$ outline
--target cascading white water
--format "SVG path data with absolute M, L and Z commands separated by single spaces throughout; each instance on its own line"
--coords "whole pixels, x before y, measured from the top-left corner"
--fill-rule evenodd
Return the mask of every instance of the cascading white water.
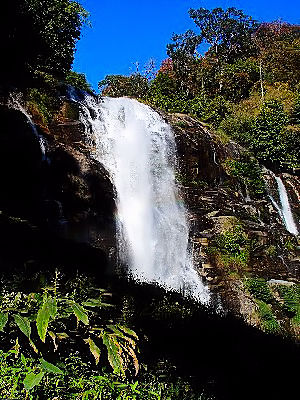
M 26 118 L 31 128 L 33 133 L 36 137 L 38 139 L 43 159 L 46 159 L 46 146 L 44 138 L 38 133 L 37 129 L 30 116 L 22 105 L 19 99 L 22 95 L 17 93 L 18 94 L 10 94 L 8 105 L 9 106 L 23 113 L 23 114 Z
M 278 186 L 278 190 L 281 204 L 281 211 L 284 222 L 287 230 L 291 233 L 295 235 L 299 234 L 297 227 L 294 220 L 289 201 L 287 192 L 284 184 L 281 178 L 276 176 L 275 178 Z
M 129 98 L 107 99 L 99 103 L 92 96 L 87 96 L 81 104 L 82 110 L 81 120 L 85 124 L 87 133 L 95 145 L 91 155 L 103 164 L 109 173 L 116 190 L 118 238 L 120 258 L 128 265 L 130 273 L 136 280 L 159 284 L 168 289 L 179 291 L 191 296 L 204 303 L 209 303 L 209 293 L 194 268 L 188 249 L 188 238 L 189 234 L 185 208 L 177 192 L 174 173 L 175 153 L 175 142 L 172 130 L 157 113 L 147 106 Z

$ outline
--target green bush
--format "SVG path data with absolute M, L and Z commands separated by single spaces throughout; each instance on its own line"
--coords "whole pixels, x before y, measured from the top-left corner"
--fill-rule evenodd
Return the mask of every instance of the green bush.
M 261 198 L 266 194 L 266 189 L 264 181 L 261 174 L 261 169 L 257 161 L 253 158 L 244 157 L 240 160 L 226 160 L 224 164 L 225 169 L 228 174 L 238 179 L 243 182 L 248 189 L 250 194 L 251 195 L 257 198 Z
M 300 324 L 300 286 L 298 285 L 289 286 L 279 285 L 278 290 L 279 294 L 283 301 L 282 308 L 285 313 L 288 317 L 293 319 L 297 324 Z
M 26 398 L 30 400 L 62 398 L 60 399 L 77 399 L 87 400 L 91 399 L 122 400 L 213 400 L 208 395 L 195 393 L 188 382 L 178 379 L 174 381 L 168 378 L 162 379 L 156 375 L 149 373 L 145 373 L 138 379 L 122 378 L 104 370 L 97 371 L 92 369 L 91 365 L 82 360 L 77 353 L 72 353 L 57 364 L 59 368 L 49 363 L 43 365 L 32 358 L 28 358 L 16 350 L 12 350 L 6 353 L 0 350 L 0 397 L 18 400 Z
M 63 79 L 72 66 L 76 42 L 80 37 L 81 29 L 87 20 L 88 14 L 79 2 L 70 0 L 9 0 L 1 10 L 0 41 L 0 51 L 3 56 L 0 66 L 0 78 L 3 85 L 7 85 L 26 87 L 39 86 L 44 80 L 45 75 L 49 74 Z
M 60 277 L 57 270 L 54 278 L 44 287 L 40 291 L 28 294 L 22 291 L 8 292 L 2 288 L 0 299 L 0 330 L 14 335 L 22 333 L 23 347 L 33 354 L 43 357 L 50 354 L 54 355 L 58 348 L 68 346 L 73 341 L 77 341 L 80 336 L 84 354 L 90 352 L 97 365 L 104 349 L 107 359 L 115 374 L 124 376 L 127 371 L 138 373 L 139 367 L 136 352 L 138 337 L 134 331 L 119 323 L 113 324 L 110 319 L 104 321 L 105 310 L 113 306 L 105 301 L 107 295 L 105 290 L 92 287 L 87 283 L 83 290 L 83 281 L 76 279 L 71 282 L 71 288 L 66 285 L 60 285 Z M 46 350 L 44 345 L 47 341 L 49 345 Z
M 272 311 L 272 310 L 271 306 L 260 300 L 257 300 L 256 302 L 258 306 L 258 309 L 261 322 L 261 326 L 264 331 L 268 333 L 276 334 L 280 332 L 281 328 Z
M 86 76 L 82 73 L 78 73 L 74 71 L 69 71 L 65 79 L 65 82 L 70 85 L 77 89 L 82 90 L 86 92 L 91 94 L 94 93 L 94 92 L 91 86 L 88 82 Z
M 289 149 L 287 147 L 283 139 L 282 133 L 285 127 L 288 123 L 288 115 L 284 112 L 282 104 L 278 101 L 270 101 L 265 103 L 264 103 L 259 114 L 254 121 L 253 128 L 253 137 L 251 146 L 258 159 L 262 161 L 276 163 L 282 163 L 286 158 L 286 154 Z
M 248 264 L 250 257 L 250 242 L 247 236 L 240 225 L 234 226 L 234 228 L 216 236 L 212 243 L 209 247 L 209 252 L 220 257 L 222 262 L 226 266 L 233 265 L 237 265 L 244 266 Z
M 266 303 L 271 303 L 274 299 L 274 298 L 270 289 L 266 281 L 262 278 L 250 278 L 246 280 L 246 286 L 251 294 L 257 299 L 262 301 Z

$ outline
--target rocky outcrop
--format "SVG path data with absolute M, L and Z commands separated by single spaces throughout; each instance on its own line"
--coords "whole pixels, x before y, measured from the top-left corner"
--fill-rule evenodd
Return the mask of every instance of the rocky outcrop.
M 163 115 L 172 125 L 176 135 L 179 159 L 178 171 L 178 180 L 189 211 L 191 227 L 191 237 L 195 261 L 200 274 L 212 290 L 221 297 L 224 310 L 243 317 L 249 324 L 261 327 L 264 330 L 299 337 L 300 298 L 299 294 L 300 272 L 300 254 L 299 239 L 287 231 L 277 209 L 270 199 L 267 185 L 268 171 L 260 167 L 247 151 L 227 138 L 218 135 L 196 120 L 188 116 L 179 114 Z M 295 221 L 299 224 L 299 186 L 300 182 L 299 177 L 284 173 L 281 177 L 288 191 L 290 203 L 294 213 Z M 277 187 L 273 183 L 272 194 L 280 205 Z M 289 316 L 287 302 L 294 303 L 293 310 Z M 251 172 L 251 168 L 257 168 L 257 176 Z M 265 290 L 270 294 L 264 297 L 260 292 Z M 285 285 L 290 285 L 288 290 L 284 290 Z M 261 191 L 257 189 L 261 182 Z
M 88 268 L 97 265 L 97 269 L 104 270 L 109 263 L 113 263 L 113 257 L 115 245 L 114 202 L 114 190 L 104 168 L 89 156 L 89 150 L 85 144 L 84 127 L 78 120 L 78 108 L 66 101 L 58 116 L 46 129 L 37 124 L 35 132 L 29 118 L 22 112 L 4 104 L 0 106 L 0 140 L 1 162 L 0 175 L 2 187 L 1 194 L 1 218 L 0 229 L 5 245 L 1 256 L 3 268 L 18 264 L 56 265 L 67 264 L 74 269 L 80 265 Z M 46 147 L 46 155 L 44 155 L 40 145 L 41 137 Z
M 299 295 L 299 274 L 300 262 L 299 243 L 296 237 L 288 233 L 276 208 L 270 199 L 267 186 L 268 175 L 244 149 L 227 138 L 216 134 L 197 120 L 182 114 L 162 115 L 172 126 L 176 136 L 178 155 L 177 179 L 188 209 L 191 231 L 191 245 L 196 266 L 202 278 L 221 302 L 223 310 L 242 318 L 250 325 L 258 326 L 268 332 L 298 337 L 300 316 Z M 29 268 L 54 265 L 64 265 L 73 269 L 78 266 L 104 272 L 116 265 L 116 253 L 114 211 L 115 207 L 114 189 L 103 166 L 92 158 L 84 127 L 79 120 L 79 107 L 77 103 L 65 100 L 59 114 L 47 128 L 39 124 L 39 116 L 32 116 L 38 127 L 35 133 L 28 119 L 22 112 L 4 105 L 0 106 L 0 153 L 2 193 L 0 207 L 0 226 L 3 248 L 1 260 L 4 269 L 24 264 Z M 299 204 L 300 182 L 297 176 L 282 174 L 295 216 L 299 220 Z M 43 154 L 38 136 L 42 137 L 46 145 L 46 155 Z M 279 203 L 278 195 L 273 187 L 272 197 Z

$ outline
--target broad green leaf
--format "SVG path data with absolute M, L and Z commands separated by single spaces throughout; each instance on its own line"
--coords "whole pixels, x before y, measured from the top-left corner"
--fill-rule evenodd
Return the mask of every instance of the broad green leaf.
M 3 331 L 4 328 L 8 320 L 8 315 L 9 314 L 0 312 L 0 332 Z
M 19 314 L 14 314 L 13 316 L 16 324 L 22 332 L 23 333 L 29 338 L 30 338 L 31 333 L 31 329 L 30 322 L 28 319 L 28 318 L 20 316 Z
M 59 368 L 54 365 L 53 364 L 46 361 L 42 358 L 40 359 L 41 365 L 42 367 L 45 371 L 50 372 L 57 374 L 63 374 L 63 371 Z
M 72 309 L 78 321 L 84 322 L 83 323 L 83 324 L 88 325 L 89 323 L 89 321 L 87 313 L 85 309 L 77 303 L 76 304 L 75 302 L 71 304 Z
M 120 337 L 124 338 L 125 340 L 126 338 L 126 337 L 124 333 L 119 329 L 117 325 L 107 325 L 107 329 L 108 328 L 113 332 Z
M 83 306 L 92 307 L 98 307 L 102 308 L 107 307 L 114 307 L 114 305 L 107 303 L 103 303 L 101 299 L 89 299 L 81 304 L 85 305 Z
M 96 365 L 98 364 L 101 352 L 101 351 L 94 342 L 91 338 L 87 338 L 89 339 L 84 339 L 84 341 L 88 344 L 91 352 L 95 359 Z
M 124 375 L 125 373 L 123 365 L 123 362 L 121 354 L 122 354 L 122 350 L 119 344 L 114 336 L 103 332 L 102 336 L 103 344 L 106 346 L 108 354 L 108 359 L 111 366 L 116 374 L 120 374 Z
M 55 299 L 50 296 L 45 296 L 44 299 L 43 303 L 38 312 L 36 321 L 37 329 L 40 338 L 44 343 L 45 341 L 50 317 L 55 318 L 57 312 L 57 308 L 56 299 Z
M 132 330 L 125 326 L 119 325 L 117 325 L 117 327 L 128 335 L 132 336 L 137 339 L 138 339 L 138 337 L 136 333 Z
M 25 378 L 23 382 L 24 386 L 27 391 L 31 390 L 31 389 L 39 384 L 42 379 L 44 375 L 44 372 L 41 372 L 37 374 L 35 374 L 32 372 L 30 372 Z
M 20 354 L 21 360 L 23 365 L 26 366 L 27 364 L 26 359 L 22 353 Z
M 48 297 L 48 301 L 47 299 L 49 309 L 49 313 L 52 319 L 56 319 L 55 318 L 57 314 L 57 302 L 56 298 L 50 297 Z

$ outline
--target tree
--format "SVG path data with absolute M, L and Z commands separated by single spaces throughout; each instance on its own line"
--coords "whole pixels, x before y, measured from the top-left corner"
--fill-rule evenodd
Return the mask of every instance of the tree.
M 258 49 L 258 53 L 262 74 L 267 82 L 288 82 L 291 86 L 295 86 L 300 80 L 300 59 L 299 55 L 300 51 L 300 25 L 293 25 L 280 21 L 273 21 L 275 22 L 261 24 L 254 36 L 255 43 Z
M 94 93 L 94 92 L 91 86 L 88 82 L 84 73 L 78 73 L 74 71 L 70 71 L 67 75 L 65 79 L 66 83 L 76 88 L 84 91 L 88 93 Z
M 134 73 L 129 76 L 119 75 L 110 75 L 106 76 L 104 80 L 100 81 L 98 84 L 99 89 L 102 94 L 106 96 L 116 97 L 129 96 L 129 97 L 142 98 L 146 96 L 149 87 L 148 83 L 148 79 L 139 73 Z
M 216 8 L 211 11 L 204 8 L 190 9 L 188 13 L 200 30 L 199 35 L 190 30 L 181 35 L 174 35 L 172 39 L 176 42 L 167 46 L 168 52 L 172 59 L 177 54 L 185 54 L 185 56 L 195 56 L 198 46 L 203 43 L 207 43 L 211 46 L 209 52 L 217 57 L 221 61 L 228 63 L 234 62 L 237 58 L 242 58 L 255 54 L 255 48 L 252 40 L 252 36 L 258 26 L 257 21 L 253 20 L 251 16 L 244 14 L 242 10 L 238 10 L 235 8 L 228 8 L 226 11 L 221 8 Z
M 256 118 L 253 125 L 253 136 L 251 145 L 254 152 L 258 159 L 267 163 L 280 164 L 284 163 L 286 161 L 289 150 L 283 134 L 284 130 L 288 123 L 288 115 L 284 112 L 282 104 L 278 101 L 274 100 L 263 103 L 259 114 Z
M 0 49 L 2 56 L 0 67 L 0 77 L 2 84 L 19 86 L 36 85 L 42 80 L 45 75 L 52 75 L 60 79 L 64 79 L 72 64 L 76 42 L 80 37 L 81 27 L 86 22 L 88 14 L 85 10 L 77 1 L 69 0 L 7 0 L 1 10 L 0 43 Z

